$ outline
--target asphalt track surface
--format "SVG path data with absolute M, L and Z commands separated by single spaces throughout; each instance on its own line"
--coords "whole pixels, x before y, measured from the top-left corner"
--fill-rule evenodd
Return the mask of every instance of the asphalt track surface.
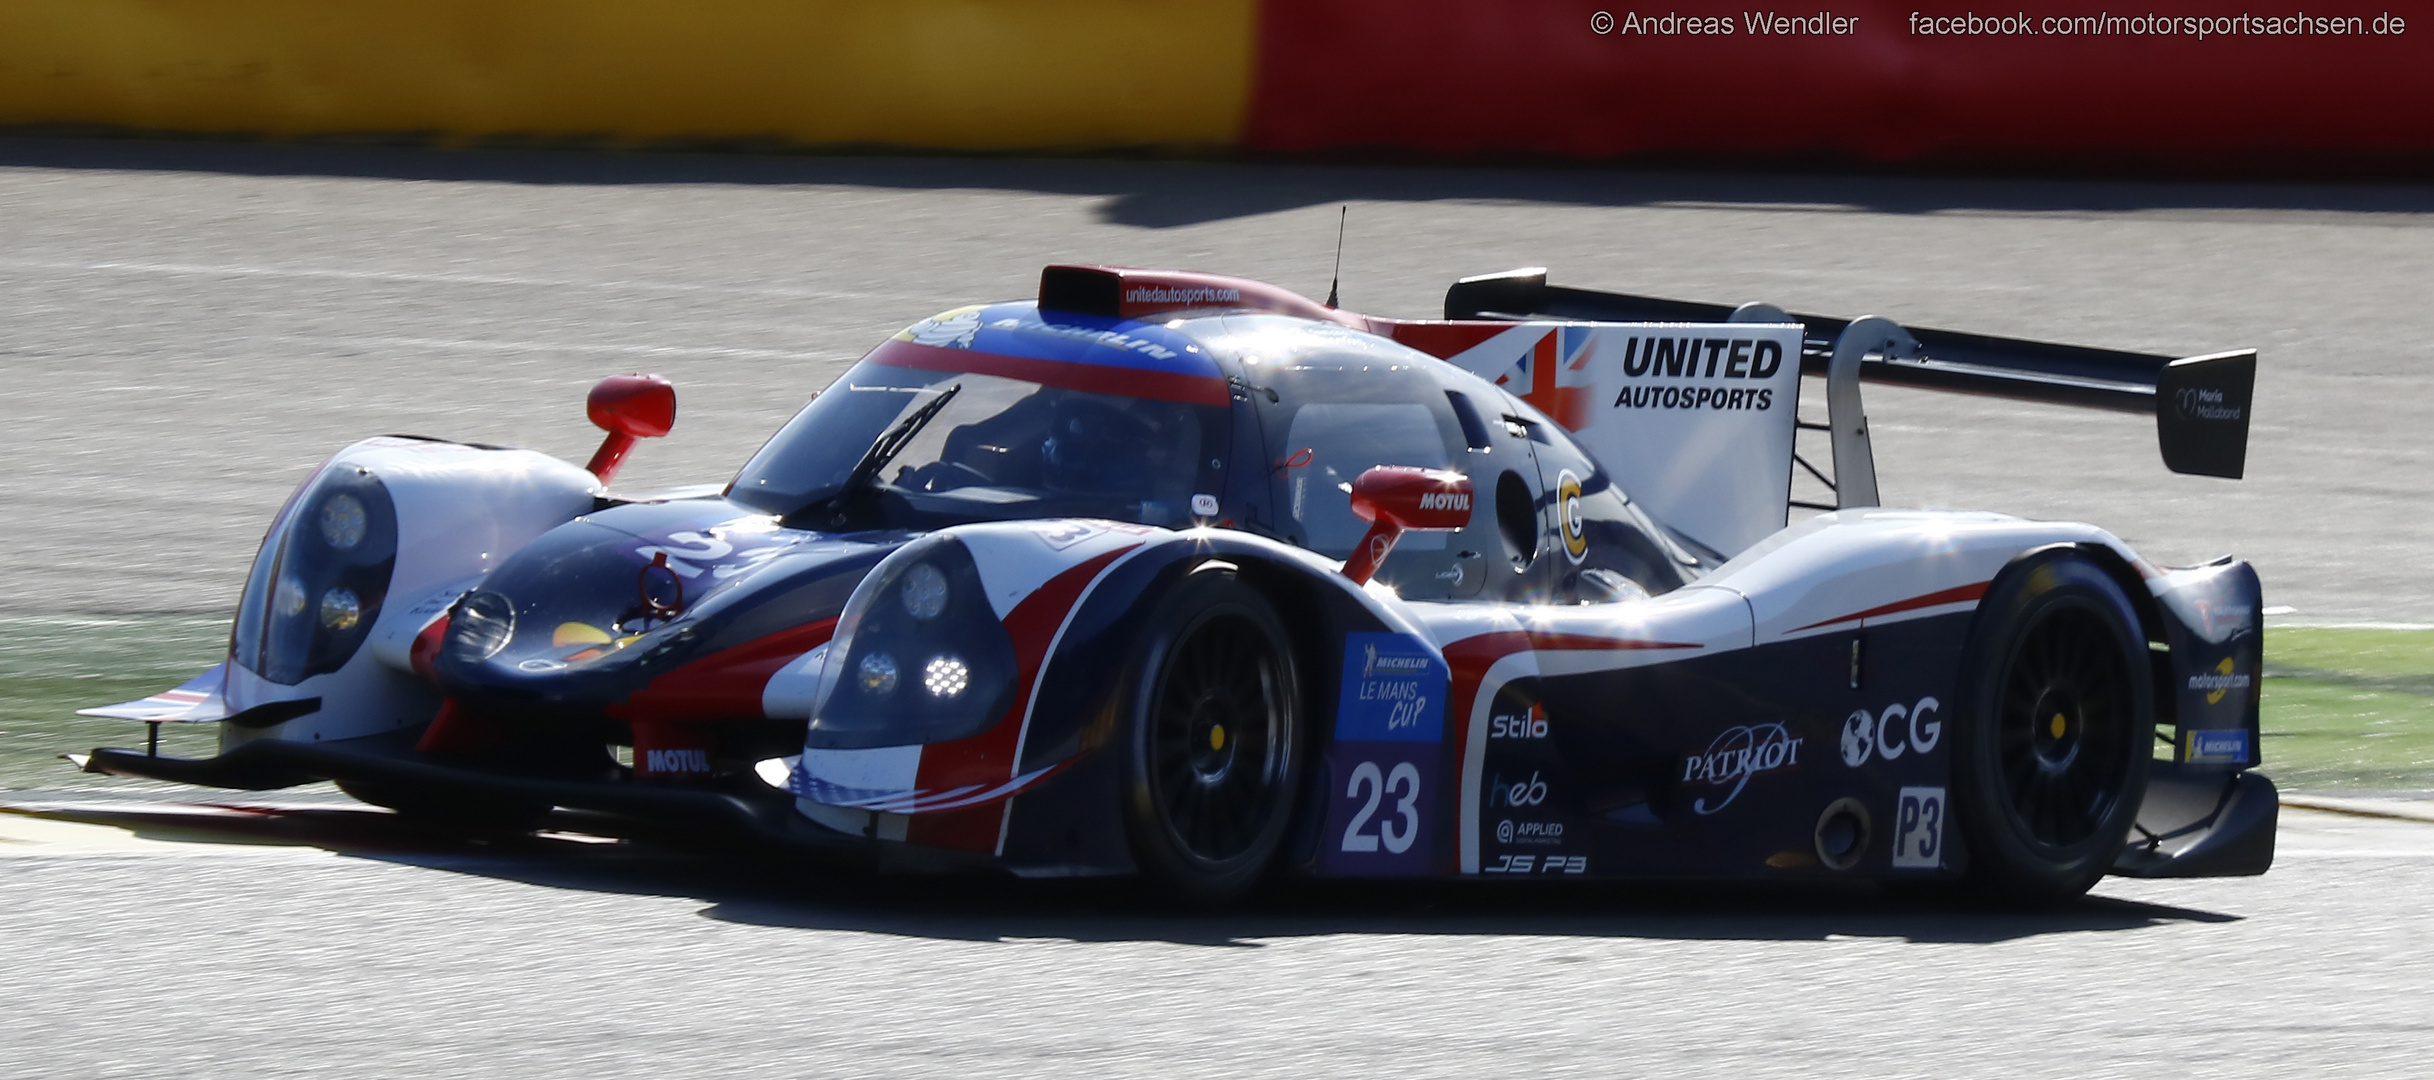
M 724 481 L 801 402 L 888 333 L 952 305 L 1031 295 L 1042 263 L 1074 260 L 1216 269 L 1325 294 L 1340 205 L 1350 205 L 1344 303 L 1386 316 L 1434 316 L 1456 276 L 1544 264 L 1559 283 L 1849 315 L 2185 355 L 2247 346 L 2263 352 L 2247 481 L 2171 476 L 2139 418 L 1878 388 L 1869 395 L 1884 500 L 2094 521 L 2167 563 L 2237 552 L 2259 564 L 2271 603 L 2319 620 L 2434 620 L 2434 329 L 2434 187 L 2295 187 L 1245 166 L 1189 163 L 436 152 L 402 149 L 0 139 L 0 355 L 8 409 L 0 420 L 1 610 L 24 613 L 226 612 L 270 514 L 315 463 L 359 436 L 398 431 L 534 447 L 582 461 L 598 437 L 582 418 L 581 395 L 598 376 L 643 368 L 675 378 L 683 401 L 675 435 L 636 451 L 624 487 Z
M 629 487 L 721 480 L 812 391 L 887 333 L 950 305 L 1028 294 L 1042 262 L 1084 260 L 1224 270 L 1324 293 L 1339 203 L 1352 206 L 1344 301 L 1384 315 L 1432 315 L 1454 276 L 1538 263 L 1567 283 L 2187 354 L 2253 345 L 2265 353 L 2247 482 L 2171 477 L 2138 420 L 1902 391 L 1869 395 L 1886 499 L 2097 521 L 2166 562 L 2237 551 L 2260 564 L 2272 602 L 2318 619 L 2433 621 L 2433 374 L 2434 188 L 2258 187 L 1072 162 L 676 157 L 0 139 L 1 611 L 225 612 L 268 515 L 315 462 L 356 436 L 398 430 L 588 454 L 581 393 L 599 375 L 645 368 L 676 378 L 685 402 L 675 436 L 636 452 Z M 1793 893 L 1654 887 L 1557 894 L 1462 888 L 1330 889 L 1287 894 L 1224 917 L 1150 916 L 1089 892 L 768 878 L 730 861 L 564 835 L 478 845 L 409 833 L 382 815 L 331 808 L 285 814 L 87 807 L 0 828 L 0 1076 L 514 1075 L 1801 1076 L 2419 1075 L 2432 1059 L 2434 825 L 2289 813 L 2280 865 L 2259 880 L 2103 883 L 2094 898 L 2051 915 L 1984 914 L 1855 890 Z
M 2279 866 L 2262 879 L 2102 883 L 2094 897 L 2054 914 L 2000 914 L 1895 898 L 1873 890 L 1778 892 L 1652 887 L 1533 893 L 1487 886 L 1346 888 L 1273 897 L 1221 916 L 1152 915 L 1087 890 L 779 879 L 660 847 L 556 834 L 483 846 L 422 836 L 384 813 L 320 806 L 278 815 L 161 804 L 32 804 L 15 797 L 0 818 L 1 1074 L 19 1077 L 515 1077 L 1080 1076 L 2218 1077 L 2421 1076 L 2433 1046 L 2424 898 L 2434 886 L 2434 824 L 2287 811 Z

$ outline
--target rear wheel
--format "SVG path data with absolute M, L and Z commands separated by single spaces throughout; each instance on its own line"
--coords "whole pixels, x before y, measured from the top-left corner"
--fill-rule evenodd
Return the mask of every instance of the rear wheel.
M 1956 744 L 1956 804 L 1971 854 L 1971 883 L 1990 898 L 2031 905 L 2056 903 L 2081 895 L 2108 871 L 2121 850 L 2143 799 L 2154 727 L 2149 661 L 2133 608 L 2115 580 L 2083 556 L 2059 550 L 2032 554 L 2008 569 L 1981 605 L 1967 652 L 1968 704 Z
M 1134 855 L 1148 881 L 1169 899 L 1202 907 L 1236 898 L 1260 879 L 1282 841 L 1300 768 L 1301 703 L 1288 635 L 1271 605 L 1228 570 L 1206 570 L 1188 576 L 1155 615 L 1138 697 L 1127 728 L 1126 824 Z

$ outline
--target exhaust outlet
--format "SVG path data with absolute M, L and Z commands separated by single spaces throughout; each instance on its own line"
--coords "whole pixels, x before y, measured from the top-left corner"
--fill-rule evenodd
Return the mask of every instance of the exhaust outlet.
M 1823 864 L 1832 870 L 1847 871 L 1857 866 L 1870 848 L 1872 837 L 1871 815 L 1858 799 L 1846 797 L 1837 800 L 1828 806 L 1817 823 L 1814 836 L 1817 855 Z

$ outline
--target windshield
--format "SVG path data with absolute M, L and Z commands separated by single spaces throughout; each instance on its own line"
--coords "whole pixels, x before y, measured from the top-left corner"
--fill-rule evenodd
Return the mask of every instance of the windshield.
M 782 516 L 860 492 L 841 491 L 876 443 L 901 427 L 902 446 L 872 474 L 867 490 L 881 518 L 866 525 L 929 528 L 961 521 L 1047 517 L 1095 517 L 1160 526 L 1188 525 L 1193 494 L 1215 492 L 1226 427 L 1223 408 L 1087 391 L 1002 375 L 894 366 L 865 359 L 811 402 L 749 461 L 728 490 L 732 500 Z M 947 399 L 925 422 L 914 415 Z M 1043 365 L 1042 378 L 1053 378 L 1055 365 Z

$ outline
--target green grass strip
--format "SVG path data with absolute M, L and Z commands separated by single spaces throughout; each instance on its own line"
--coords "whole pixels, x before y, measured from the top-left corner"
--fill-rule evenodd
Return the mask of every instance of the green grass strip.
M 2264 772 L 2287 790 L 2350 791 L 2434 791 L 2434 630 L 2272 627 L 2268 631 L 2263 693 Z M 218 661 L 226 649 L 227 622 L 224 618 L 187 616 L 0 616 L 0 789 L 125 787 L 134 781 L 75 773 L 57 755 L 103 745 L 140 746 L 142 724 L 75 717 L 74 709 L 131 700 L 176 685 Z M 163 753 L 207 756 L 216 747 L 216 725 L 164 725 Z
M 2434 630 L 2269 627 L 2266 633 L 2262 711 L 2264 773 L 2289 790 L 2366 790 L 2422 792 L 2434 788 Z

